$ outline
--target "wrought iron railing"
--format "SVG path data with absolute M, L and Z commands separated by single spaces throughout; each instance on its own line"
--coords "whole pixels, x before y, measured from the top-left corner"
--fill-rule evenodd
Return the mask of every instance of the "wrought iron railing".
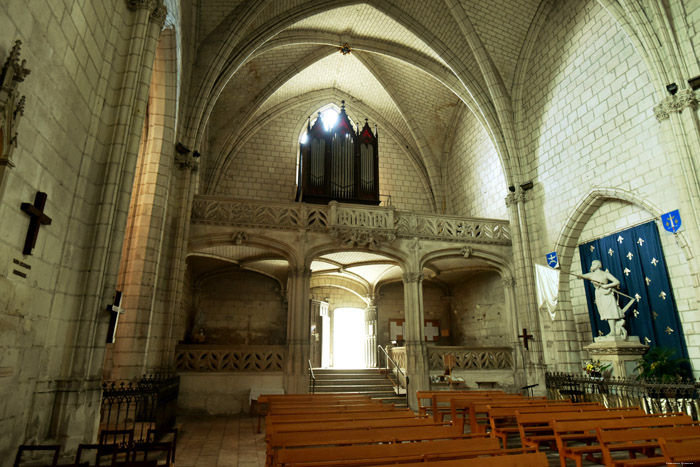
M 380 351 L 380 355 L 384 355 L 385 364 L 384 369 L 386 375 L 394 385 L 395 391 L 397 395 L 401 395 L 403 389 L 407 404 L 408 406 L 409 384 L 409 379 L 406 373 L 406 357 L 405 348 L 402 348 L 403 352 L 393 352 L 396 348 L 391 349 L 393 355 L 399 356 L 403 354 L 403 362 L 400 362 L 393 358 L 385 348 L 380 345 L 377 346 Z
M 568 373 L 552 373 L 546 372 L 545 377 L 548 397 L 552 399 L 571 399 L 578 401 L 599 402 L 607 407 L 639 406 L 649 413 L 685 412 L 695 420 L 699 420 L 700 410 L 700 381 L 688 380 L 681 380 L 674 382 L 660 382 L 651 380 L 638 380 L 634 378 L 593 378 L 587 375 L 576 375 Z
M 444 355 L 453 355 L 455 358 L 455 365 L 453 370 L 510 370 L 514 368 L 514 363 L 513 350 L 508 347 L 495 347 L 491 348 L 477 347 L 445 346 L 428 347 L 428 354 L 430 370 L 444 370 Z
M 176 375 L 147 375 L 136 381 L 106 382 L 102 384 L 101 418 L 100 425 L 100 430 L 126 430 L 133 429 L 135 442 L 146 442 L 149 430 L 155 430 L 157 436 L 175 425 L 175 420 L 180 377 Z M 117 444 L 121 440 L 114 440 Z

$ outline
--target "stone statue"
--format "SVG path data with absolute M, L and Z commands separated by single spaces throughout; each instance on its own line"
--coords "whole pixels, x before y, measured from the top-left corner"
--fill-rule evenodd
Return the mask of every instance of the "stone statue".
M 601 319 L 608 321 L 610 328 L 610 333 L 606 336 L 617 336 L 627 338 L 627 331 L 623 326 L 625 322 L 624 316 L 626 312 L 636 300 L 631 299 L 624 309 L 620 309 L 617 300 L 617 294 L 627 296 L 615 290 L 620 284 L 619 280 L 608 271 L 602 269 L 602 262 L 599 260 L 593 260 L 590 268 L 590 272 L 576 277 L 592 281 L 595 288 L 595 302 Z

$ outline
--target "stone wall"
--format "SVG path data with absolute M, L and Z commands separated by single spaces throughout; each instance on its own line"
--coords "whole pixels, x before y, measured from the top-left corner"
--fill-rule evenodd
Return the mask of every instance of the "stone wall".
M 447 197 L 450 214 L 478 217 L 504 219 L 508 218 L 504 197 L 508 194 L 503 168 L 495 148 L 484 128 L 470 111 L 464 111 L 456 127 L 454 138 L 443 176 L 448 187 Z
M 453 323 L 451 328 L 452 340 L 453 345 L 462 346 L 487 347 L 508 346 L 513 340 L 509 323 L 512 318 L 506 313 L 505 294 L 500 275 L 494 272 L 479 272 L 471 275 L 461 283 L 454 286 L 452 303 Z
M 96 233 L 102 227 L 118 242 L 124 219 L 118 215 L 96 221 L 107 188 L 107 173 L 116 174 L 120 169 L 108 165 L 117 115 L 128 54 L 128 39 L 134 16 L 124 1 L 67 2 L 11 0 L 0 2 L 0 56 L 3 63 L 16 39 L 23 41 L 21 57 L 32 71 L 20 88 L 27 101 L 14 155 L 15 168 L 6 175 L 6 187 L 0 195 L 0 366 L 0 391 L 5 395 L 0 402 L 0 459 L 11 459 L 18 444 L 50 440 L 88 441 L 96 430 L 102 355 L 108 316 L 101 301 L 103 290 L 95 281 L 101 273 L 90 268 L 91 259 L 108 247 Z M 32 256 L 21 255 L 29 219 L 19 208 L 21 202 L 33 202 L 37 190 L 49 194 L 45 210 L 53 224 L 41 227 Z M 81 387 L 89 389 L 78 408 L 68 402 L 70 390 L 66 388 L 66 400 L 56 390 L 70 378 L 82 379 Z M 129 189 L 131 185 L 123 185 L 115 190 Z M 113 283 L 104 287 L 113 291 Z
M 287 112 L 266 121 L 262 127 L 249 139 L 239 152 L 231 156 L 232 160 L 212 194 L 218 196 L 228 196 L 236 198 L 278 201 L 289 201 L 295 198 L 298 149 L 298 116 L 292 112 Z M 399 209 L 427 212 L 433 212 L 428 193 L 419 174 L 399 145 L 385 133 L 379 139 L 379 163 L 380 191 L 382 198 L 391 197 L 391 204 Z
M 286 343 L 287 316 L 283 301 L 278 291 L 280 285 L 275 281 L 257 273 L 232 271 L 206 279 L 199 284 L 197 299 L 194 305 L 194 317 L 196 321 L 200 312 L 204 313 L 204 328 L 206 335 L 206 343 L 211 344 L 246 345 L 278 345 Z
M 669 123 L 658 123 L 652 110 L 657 103 L 655 89 L 645 65 L 622 29 L 598 2 L 589 0 L 584 2 L 555 3 L 537 39 L 539 46 L 534 50 L 523 89 L 522 109 L 527 109 L 521 128 L 523 155 L 526 159 L 530 178 L 534 179 L 533 201 L 526 203 L 532 242 L 531 249 L 534 260 L 542 265 L 560 235 L 583 241 L 580 224 L 570 231 L 565 230 L 566 221 L 594 190 L 616 192 L 639 205 L 655 206 L 655 215 L 678 208 L 689 214 L 688 193 L 670 180 L 684 180 L 681 165 L 667 131 Z M 688 293 L 676 287 L 686 287 L 682 263 L 687 261 L 682 254 L 668 254 L 672 281 L 678 294 L 685 328 L 689 330 L 698 325 L 697 317 L 688 311 Z M 578 361 L 579 345 L 558 331 L 546 339 L 545 357 L 553 366 L 556 361 Z M 614 232 L 620 223 L 603 210 L 594 226 L 598 236 Z M 557 326 L 542 312 L 541 318 L 545 331 Z M 700 359 L 700 349 L 692 348 L 691 357 Z M 563 319 L 571 319 L 570 310 L 564 310 Z

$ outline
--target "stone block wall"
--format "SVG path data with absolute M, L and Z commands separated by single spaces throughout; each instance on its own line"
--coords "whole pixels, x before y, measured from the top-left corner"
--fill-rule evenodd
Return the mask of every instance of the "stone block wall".
M 443 177 L 448 188 L 446 192 L 449 214 L 486 218 L 507 219 L 508 215 L 504 199 L 508 193 L 503 168 L 495 148 L 486 131 L 471 112 L 465 110 L 457 126 L 450 153 L 446 162 Z
M 290 111 L 269 120 L 249 139 L 239 152 L 235 154 L 226 172 L 222 177 L 213 194 L 219 196 L 287 202 L 294 199 L 296 191 L 296 182 L 298 151 L 298 115 Z M 433 212 L 430 197 L 417 171 L 399 145 L 387 135 L 383 134 L 379 140 L 379 148 L 380 194 L 390 196 L 392 205 L 400 209 L 411 210 L 419 212 Z
M 286 343 L 287 315 L 282 298 L 276 290 L 280 287 L 276 281 L 256 273 L 231 271 L 205 280 L 200 284 L 193 312 L 196 321 L 200 312 L 204 313 L 204 326 L 207 344 L 252 345 L 280 345 Z
M 107 313 L 96 327 L 92 327 L 96 310 L 83 310 L 86 297 L 103 292 L 85 281 L 95 242 L 96 219 L 104 186 L 111 138 L 99 136 L 112 134 L 126 58 L 129 54 L 126 40 L 133 18 L 124 1 L 59 2 L 47 0 L 10 0 L 0 3 L 0 56 L 3 63 L 16 39 L 23 41 L 21 55 L 31 73 L 18 89 L 27 98 L 13 159 L 17 167 L 7 173 L 4 192 L 0 194 L 0 358 L 0 392 L 6 395 L 0 404 L 0 459 L 11 459 L 18 444 L 54 439 L 62 441 L 67 437 L 86 440 L 92 435 L 99 403 L 88 397 L 90 403 L 70 413 L 54 409 L 71 406 L 68 395 L 63 403 L 57 392 L 61 381 L 77 375 L 98 392 L 104 336 L 96 337 L 94 331 L 105 332 Z M 49 194 L 45 212 L 52 220 L 52 225 L 41 227 L 36 246 L 30 257 L 22 254 L 29 218 L 18 208 L 22 202 L 33 202 L 37 190 Z M 87 351 L 80 348 L 93 350 L 93 360 L 87 361 Z M 92 334 L 81 334 L 80 329 L 93 329 Z
M 482 347 L 509 346 L 515 337 L 511 335 L 510 317 L 506 311 L 505 294 L 500 275 L 494 272 L 482 272 L 473 274 L 462 283 L 453 286 L 452 313 L 452 323 L 451 332 L 453 345 Z
M 377 310 L 378 321 L 377 340 L 378 344 L 384 346 L 391 344 L 389 322 L 390 319 L 405 319 L 405 313 L 403 283 L 393 283 L 385 285 L 381 289 L 381 297 L 378 303 Z M 439 319 L 441 329 L 448 327 L 451 320 L 446 302 L 444 301 L 445 291 L 424 281 L 423 286 L 424 310 L 424 319 Z M 445 338 L 441 337 L 437 344 L 442 345 L 450 345 L 449 338 Z
M 624 199 L 638 206 L 653 206 L 656 215 L 678 208 L 688 216 L 692 211 L 688 193 L 670 180 L 683 181 L 683 170 L 670 133 L 670 121 L 658 122 L 652 109 L 664 96 L 659 96 L 643 61 L 623 30 L 597 1 L 589 1 L 569 3 L 555 3 L 537 39 L 540 46 L 534 50 L 524 87 L 522 108 L 528 111 L 520 129 L 524 138 L 522 146 L 530 177 L 534 180 L 533 200 L 526 203 L 532 242 L 531 251 L 535 262 L 545 264 L 545 254 L 553 250 L 558 238 L 572 237 L 578 243 L 584 241 L 581 224 L 567 231 L 566 221 L 598 191 L 606 193 L 605 197 Z M 688 305 L 694 298 L 685 281 L 688 259 L 677 250 L 668 254 L 671 278 L 678 293 L 686 333 L 694 332 L 699 323 Z M 548 363 L 579 360 L 579 347 L 565 332 L 553 331 L 544 352 Z M 626 212 L 602 206 L 589 222 L 597 235 L 603 235 L 628 225 Z M 554 329 L 562 323 L 552 323 L 543 311 L 540 316 L 545 329 Z M 572 319 L 571 311 L 567 308 L 561 316 L 565 320 Z M 581 303 L 572 297 L 574 309 Z M 579 324 L 579 332 L 584 332 L 585 324 Z M 693 358 L 699 358 L 698 350 L 693 350 Z

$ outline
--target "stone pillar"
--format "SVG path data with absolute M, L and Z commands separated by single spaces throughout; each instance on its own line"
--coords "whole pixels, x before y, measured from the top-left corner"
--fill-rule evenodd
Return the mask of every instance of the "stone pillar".
M 78 320 L 74 324 L 71 340 L 77 344 L 71 351 L 69 373 L 61 376 L 53 375 L 50 381 L 37 382 L 36 401 L 46 400 L 48 394 L 53 394 L 51 424 L 47 431 L 49 436 L 63 444 L 66 452 L 74 450 L 78 443 L 95 440 L 100 416 L 101 381 L 105 352 L 105 340 L 109 318 L 106 307 L 113 300 L 122 248 L 127 215 L 139 145 L 158 34 L 165 18 L 165 7 L 155 0 L 127 0 L 127 5 L 134 11 L 131 29 L 128 33 L 128 49 L 121 87 L 114 91 L 119 93 L 119 102 L 113 134 L 104 165 L 106 172 L 102 181 L 104 188 L 101 198 L 94 201 L 100 205 L 95 222 L 95 241 L 90 247 L 90 258 L 83 286 L 83 300 Z M 68 229 L 77 227 L 69 224 Z
M 365 327 L 366 331 L 365 360 L 366 367 L 371 368 L 376 368 L 378 363 L 377 362 L 377 315 L 376 296 L 369 296 L 369 304 L 365 310 Z
M 527 385 L 527 379 L 524 370 L 529 363 L 529 355 L 524 348 L 522 341 L 518 338 L 519 332 L 517 325 L 517 305 L 515 289 L 516 281 L 514 278 L 507 276 L 502 276 L 502 284 L 504 288 L 506 309 L 508 312 L 508 322 L 510 341 L 513 348 L 513 359 L 514 381 L 516 388 L 520 388 Z
M 409 381 L 408 390 L 410 407 L 416 411 L 418 406 L 416 396 L 416 391 L 429 389 L 427 349 L 424 336 L 424 323 L 423 292 L 422 287 L 423 275 L 418 272 L 405 272 L 403 276 L 405 317 L 404 330 L 404 336 L 406 352 L 406 370 Z
M 310 309 L 310 287 L 311 269 L 306 268 L 290 268 L 288 279 L 288 289 L 289 293 L 287 327 L 287 353 L 285 361 L 284 390 L 288 394 L 301 394 L 308 393 L 308 362 L 310 354 L 309 344 L 310 334 L 310 323 L 309 319 Z

